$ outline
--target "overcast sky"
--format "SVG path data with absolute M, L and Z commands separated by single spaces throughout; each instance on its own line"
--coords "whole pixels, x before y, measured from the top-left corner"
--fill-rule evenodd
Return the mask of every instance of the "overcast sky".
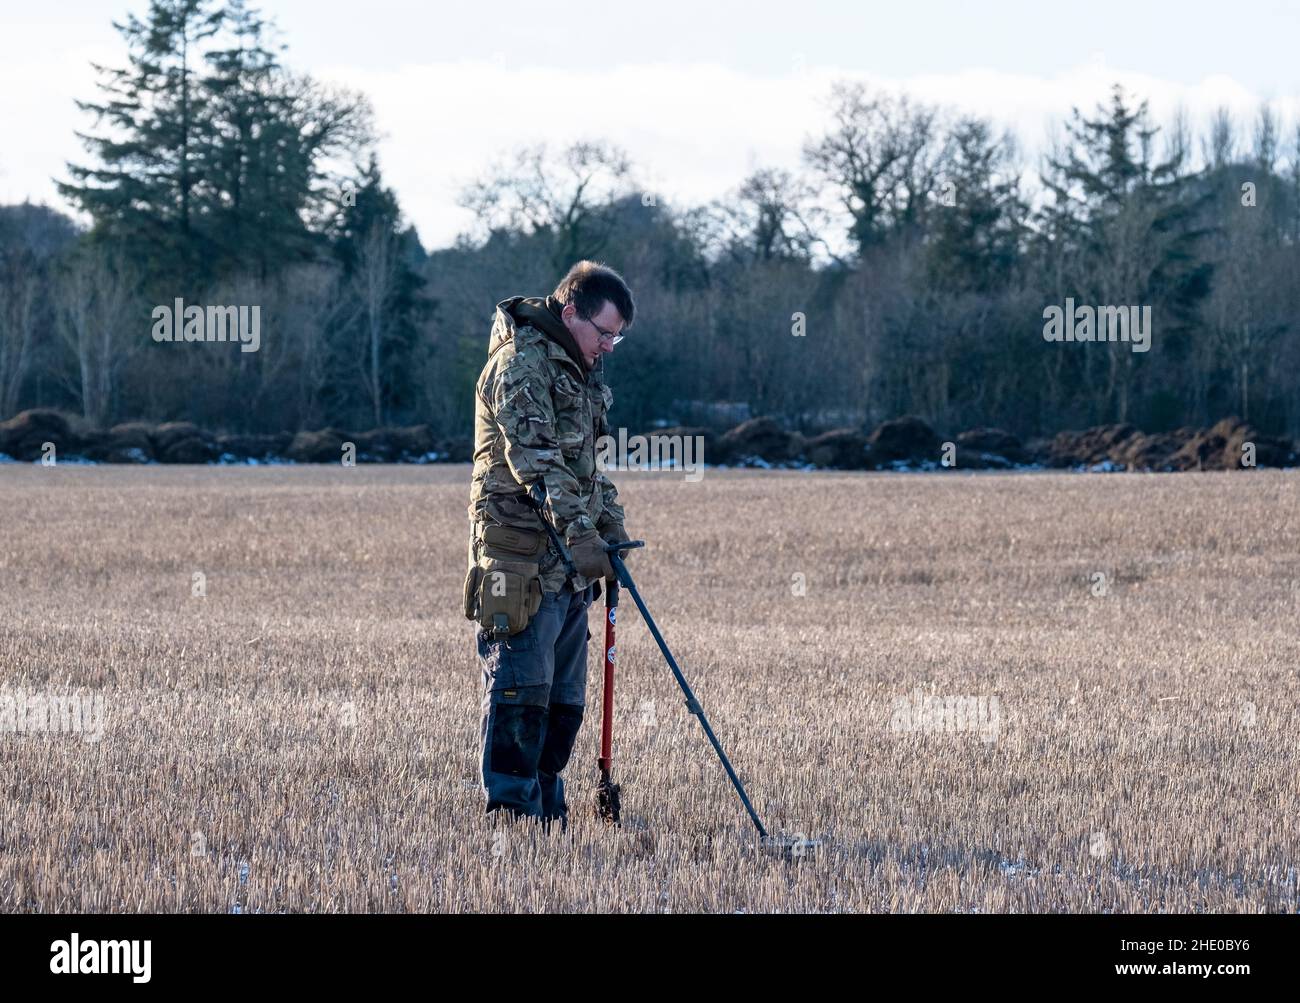
M 993 118 L 1016 131 L 1031 156 L 1075 104 L 1091 109 L 1116 79 L 1148 99 L 1159 121 L 1182 105 L 1198 127 L 1219 104 L 1248 119 L 1268 99 L 1284 120 L 1284 152 L 1289 158 L 1300 113 L 1300 0 L 1262 0 L 1251 4 L 1094 0 L 1071 11 L 1040 2 L 825 3 L 668 1 L 648 5 L 514 2 L 435 4 L 397 0 L 272 0 L 260 6 L 281 28 L 290 67 L 366 92 L 378 113 L 381 167 L 427 247 L 445 245 L 470 222 L 454 202 L 462 184 L 513 148 L 540 140 L 608 139 L 626 148 L 646 186 L 672 201 L 694 203 L 724 194 L 756 166 L 799 167 L 801 142 L 822 129 L 831 81 L 852 77 Z M 65 209 L 50 179 L 84 156 L 73 131 L 90 125 L 72 102 L 96 96 L 91 60 L 120 66 L 125 48 L 110 22 L 148 7 L 142 0 L 4 0 L 0 22 L 0 202 L 45 201 Z

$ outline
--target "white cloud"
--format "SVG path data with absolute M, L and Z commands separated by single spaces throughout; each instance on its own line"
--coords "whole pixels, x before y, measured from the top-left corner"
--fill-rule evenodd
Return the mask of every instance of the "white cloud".
M 5 143 L 0 148 L 0 203 L 43 200 L 62 206 L 50 176 L 67 179 L 65 163 L 83 161 L 84 150 L 74 131 L 91 131 L 91 117 L 79 111 L 74 101 L 96 99 L 94 62 L 111 65 L 118 53 L 101 46 L 80 46 L 49 54 L 28 50 L 0 59 L 0 121 Z
M 1167 122 L 1181 105 L 1199 127 L 1220 104 L 1232 109 L 1245 139 L 1262 98 L 1227 76 L 1214 75 L 1188 87 L 1138 72 L 1119 70 L 1094 60 L 1048 78 L 988 70 L 888 79 L 823 68 L 761 78 L 708 64 L 629 66 L 603 73 L 481 62 L 402 67 L 385 72 L 361 72 L 335 66 L 320 74 L 370 94 L 385 136 L 380 148 L 386 173 L 427 242 L 442 243 L 468 224 L 468 215 L 453 205 L 458 186 L 510 151 L 545 139 L 561 145 L 581 138 L 604 137 L 626 148 L 650 188 L 672 201 L 698 202 L 723 194 L 758 164 L 798 168 L 803 138 L 819 133 L 826 121 L 826 105 L 833 80 L 855 77 L 873 86 L 902 89 L 920 99 L 991 117 L 1018 134 L 1031 168 L 1053 122 L 1063 122 L 1074 105 L 1089 113 L 1097 103 L 1108 101 L 1111 85 L 1118 80 L 1133 95 L 1148 98 L 1156 122 Z M 1272 104 L 1288 123 L 1297 121 L 1300 101 L 1293 97 Z
M 855 77 L 875 86 L 904 89 L 914 97 L 990 117 L 1018 133 L 1027 166 L 1034 167 L 1051 123 L 1065 120 L 1073 104 L 1090 111 L 1118 79 L 1132 94 L 1149 98 L 1156 121 L 1167 122 L 1181 105 L 1198 127 L 1219 104 L 1234 110 L 1244 139 L 1263 97 L 1227 75 L 1210 75 L 1189 86 L 1108 64 L 1098 55 L 1049 76 L 974 68 L 951 73 L 882 78 L 819 65 L 801 69 L 794 58 L 787 72 L 762 76 L 717 64 L 652 62 L 610 68 L 538 66 L 500 56 L 488 59 L 402 65 L 374 71 L 336 63 L 310 69 L 319 79 L 363 90 L 376 108 L 383 172 L 428 247 L 444 245 L 469 226 L 469 215 L 454 204 L 461 185 L 513 150 L 545 140 L 560 146 L 581 138 L 605 138 L 627 149 L 643 182 L 662 199 L 679 204 L 700 202 L 724 193 L 758 165 L 799 168 L 802 141 L 823 129 L 832 81 Z M 37 53 L 0 63 L 0 106 L 7 142 L 0 156 L 0 202 L 42 198 L 61 205 L 49 176 L 64 174 L 63 161 L 84 157 L 72 130 L 89 128 L 89 118 L 75 110 L 73 99 L 95 97 L 91 59 L 114 63 L 121 53 L 112 47 L 80 46 L 47 56 Z M 1289 145 L 1300 110 L 1300 98 L 1273 101 L 1285 124 L 1283 139 Z

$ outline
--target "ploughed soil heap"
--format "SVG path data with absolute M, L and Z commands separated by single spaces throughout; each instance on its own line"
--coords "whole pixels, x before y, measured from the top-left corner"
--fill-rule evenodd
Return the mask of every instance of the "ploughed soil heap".
M 773 418 L 755 418 L 720 435 L 707 429 L 688 427 L 663 428 L 647 435 L 703 435 L 705 463 L 747 466 L 800 466 L 852 470 L 905 469 L 1013 469 L 1023 467 L 1151 471 L 1226 470 L 1300 466 L 1300 450 L 1287 440 L 1263 436 L 1239 418 L 1225 418 L 1209 429 L 1182 428 L 1172 432 L 1147 434 L 1128 424 L 1105 425 L 1023 443 L 1011 433 L 995 428 L 973 428 L 945 441 L 922 419 L 910 416 L 884 422 L 868 433 L 856 428 L 840 428 L 809 437 L 784 430 Z
M 149 423 L 129 422 L 104 430 L 90 429 L 79 419 L 48 408 L 24 411 L 0 425 L 0 453 L 17 460 L 37 460 L 43 455 L 45 442 L 54 444 L 57 459 L 73 458 L 112 463 L 188 463 L 293 461 L 311 463 L 338 463 L 345 455 L 344 445 L 351 442 L 356 462 L 468 462 L 471 450 L 470 440 L 436 439 L 427 425 L 353 433 L 331 428 L 318 431 L 256 435 L 217 435 L 188 422 Z
M 1163 471 L 1229 470 L 1300 466 L 1300 448 L 1288 440 L 1263 436 L 1241 418 L 1227 417 L 1208 429 L 1185 427 L 1171 432 L 1145 433 L 1129 424 L 1104 425 L 1022 443 L 1014 434 L 995 428 L 974 428 L 945 440 L 920 418 L 908 416 L 883 422 L 869 432 L 859 428 L 838 428 L 808 437 L 788 430 L 772 417 L 756 417 L 724 432 L 702 427 L 674 427 L 651 430 L 646 436 L 700 436 L 703 463 L 714 465 L 855 470 L 1056 468 L 1061 469 Z M 188 422 L 127 422 L 105 430 L 91 428 L 79 418 L 53 409 L 32 409 L 0 423 L 0 454 L 17 461 L 39 460 L 53 448 L 55 458 L 114 463 L 164 463 L 187 464 L 267 462 L 336 463 L 351 455 L 357 462 L 469 462 L 473 446 L 468 438 L 437 438 L 427 424 L 353 432 L 337 429 L 271 434 L 214 434 Z

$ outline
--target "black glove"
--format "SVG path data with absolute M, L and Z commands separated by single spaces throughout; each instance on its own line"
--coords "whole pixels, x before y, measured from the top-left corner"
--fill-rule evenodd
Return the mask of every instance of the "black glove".
M 575 537 L 568 546 L 576 569 L 581 576 L 590 579 L 614 579 L 615 576 L 605 548 L 605 542 L 593 528 Z
M 630 538 L 621 524 L 614 524 L 605 531 L 605 539 L 607 543 L 615 544 L 630 542 Z M 619 555 L 625 563 L 634 551 L 631 549 L 622 551 Z

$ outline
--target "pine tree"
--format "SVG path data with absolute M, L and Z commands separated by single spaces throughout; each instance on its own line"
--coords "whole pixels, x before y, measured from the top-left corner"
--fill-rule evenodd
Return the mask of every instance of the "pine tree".
M 106 131 L 100 135 L 78 134 L 101 166 L 67 165 L 73 182 L 58 183 L 59 191 L 94 218 L 96 234 L 126 242 L 150 271 L 188 278 L 200 274 L 205 248 L 201 210 L 205 181 L 199 169 L 200 151 L 212 141 L 207 92 L 202 79 L 199 46 L 219 29 L 221 16 L 211 0 L 151 0 L 145 21 L 130 15 L 124 23 L 113 23 L 128 45 L 128 66 L 118 69 L 96 65 L 104 98 L 99 102 L 78 102 Z
M 1006 286 L 1019 260 L 1028 209 L 1019 192 L 1018 176 L 1011 163 L 1012 149 L 1010 137 L 994 138 L 989 122 L 969 117 L 958 122 L 952 130 L 938 202 L 931 215 L 933 233 L 927 247 L 929 282 L 945 296 L 958 292 L 987 292 Z
M 1151 306 L 1160 351 L 1168 366 L 1186 354 L 1197 309 L 1209 291 L 1212 268 L 1201 252 L 1207 230 L 1198 223 L 1207 195 L 1197 190 L 1182 147 L 1175 144 L 1163 161 L 1155 158 L 1154 140 L 1159 129 L 1150 123 L 1147 102 L 1131 107 L 1120 85 L 1114 86 L 1109 109 L 1100 106 L 1092 119 L 1075 109 L 1067 128 L 1071 142 L 1062 153 L 1049 157 L 1042 178 L 1050 197 L 1040 214 L 1040 247 L 1054 297 L 1073 296 L 1078 303 Z M 1092 421 L 1127 421 L 1139 416 L 1132 415 L 1138 372 L 1130 345 L 1114 342 L 1108 344 L 1106 373 L 1096 373 L 1096 353 L 1085 353 L 1076 368 L 1078 394 L 1092 396 Z
M 263 281 L 289 265 L 328 253 L 326 233 L 342 180 L 327 173 L 327 165 L 371 146 L 370 109 L 363 97 L 324 90 L 308 77 L 292 74 L 282 66 L 270 40 L 274 28 L 243 0 L 230 0 L 218 8 L 216 0 L 152 0 L 146 20 L 131 17 L 117 28 L 128 44 L 128 65 L 121 69 L 99 67 L 104 101 L 79 103 L 105 132 L 81 137 L 99 166 L 68 165 L 73 181 L 60 184 L 60 190 L 94 218 L 96 235 L 115 238 L 133 254 L 140 270 L 168 295 L 195 294 L 232 274 L 251 274 Z
M 311 246 L 304 223 L 294 211 L 294 201 L 285 199 L 280 189 L 301 171 L 283 171 L 284 151 L 294 146 L 284 141 L 289 130 L 284 120 L 284 100 L 276 91 L 281 70 L 275 53 L 265 46 L 268 24 L 241 0 L 232 0 L 224 16 L 229 43 L 206 54 L 211 73 L 206 81 L 214 122 L 209 144 L 204 151 L 204 168 L 213 188 L 224 196 L 212 208 L 212 225 L 220 272 L 244 267 L 264 280 L 285 255 L 286 249 Z

